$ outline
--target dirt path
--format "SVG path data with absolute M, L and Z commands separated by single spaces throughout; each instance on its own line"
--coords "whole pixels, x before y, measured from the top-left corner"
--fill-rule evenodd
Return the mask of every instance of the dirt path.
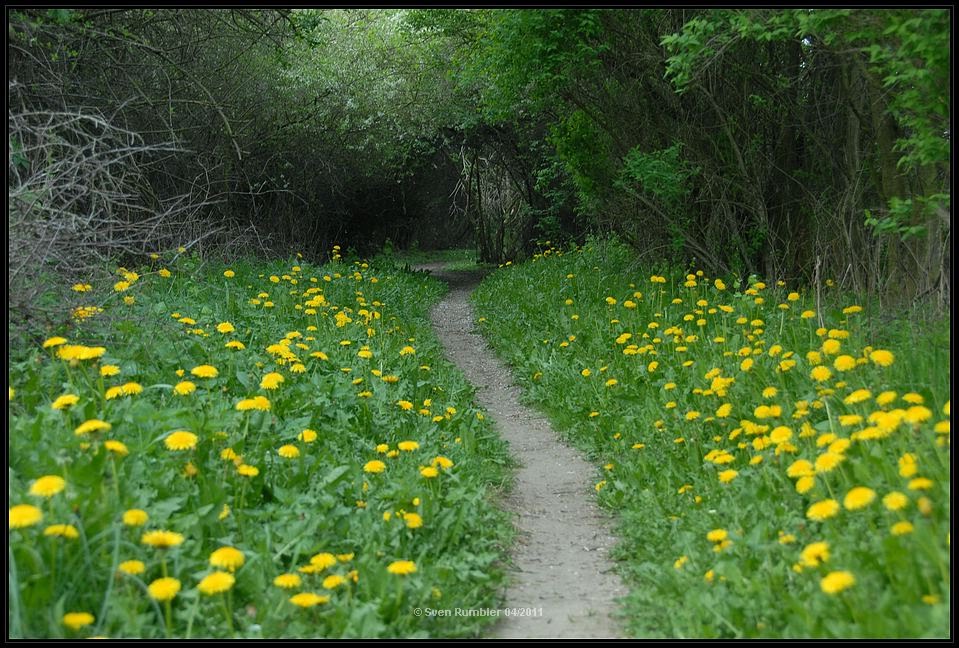
M 446 272 L 442 263 L 418 266 L 449 285 L 450 292 L 431 312 L 433 326 L 449 357 L 477 388 L 477 400 L 491 414 L 520 466 L 514 488 L 506 500 L 506 507 L 514 512 L 519 533 L 512 555 L 513 565 L 511 582 L 506 594 L 505 607 L 542 609 L 541 616 L 502 616 L 490 635 L 494 638 L 605 638 L 621 636 L 618 625 L 611 617 L 615 598 L 626 593 L 607 554 L 615 539 L 609 531 L 610 522 L 594 502 L 592 486 L 596 478 L 596 468 L 582 459 L 577 452 L 564 444 L 542 416 L 519 402 L 521 390 L 512 383 L 510 369 L 497 358 L 474 326 L 475 316 L 467 298 L 484 275 L 480 271 Z

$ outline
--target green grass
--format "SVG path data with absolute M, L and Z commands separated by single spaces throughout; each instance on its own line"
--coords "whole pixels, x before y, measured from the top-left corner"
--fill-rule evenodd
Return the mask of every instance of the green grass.
M 399 250 L 394 252 L 382 253 L 373 260 L 382 265 L 392 265 L 400 268 L 429 263 L 448 263 L 448 270 L 470 270 L 482 267 L 489 267 L 488 264 L 483 264 L 479 262 L 476 250 L 472 249 L 450 249 L 429 251 L 417 250 Z
M 488 618 L 415 617 L 412 608 L 497 607 L 511 529 L 508 516 L 492 503 L 511 475 L 507 450 L 473 402 L 473 388 L 443 356 L 426 314 L 444 288 L 425 276 L 340 260 L 321 268 L 294 261 L 270 263 L 236 260 L 233 279 L 222 275 L 226 267 L 182 257 L 160 277 L 161 259 L 135 270 L 140 276 L 122 293 L 105 284 L 78 296 L 82 303 L 101 305 L 105 311 L 56 332 L 75 344 L 106 348 L 101 358 L 68 362 L 57 355 L 64 346 L 15 349 L 10 361 L 8 500 L 11 507 L 25 503 L 42 510 L 42 522 L 9 531 L 9 625 L 11 637 L 468 637 L 480 634 Z M 239 548 L 245 558 L 228 593 L 205 595 L 196 585 L 212 571 L 210 553 L 224 546 Z M 149 596 L 148 584 L 165 575 L 178 579 L 182 588 L 168 605 Z M 145 531 L 165 529 L 184 535 L 184 542 L 167 550 L 141 543 Z M 29 492 L 36 479 L 49 475 L 63 477 L 67 488 L 46 498 Z M 197 435 L 193 449 L 171 450 L 166 443 L 173 432 L 183 430 Z M 328 602 L 302 609 L 288 600 L 299 591 L 329 596 Z M 307 574 L 297 571 L 323 552 L 338 555 L 337 563 Z M 62 622 L 66 612 L 89 612 L 95 621 L 74 631 Z M 111 423 L 110 430 L 77 436 L 74 429 L 91 418 Z M 299 574 L 303 584 L 288 591 L 273 585 L 274 577 L 286 573 Z M 240 402 L 255 395 L 268 398 L 270 410 L 237 410 Z M 124 525 L 123 513 L 142 508 L 150 518 L 143 527 Z M 395 561 L 414 561 L 416 572 L 397 576 L 386 569 Z M 44 536 L 53 524 L 70 524 L 79 537 Z M 120 563 L 141 560 L 146 570 L 134 576 L 117 572 Z M 420 471 L 446 456 L 453 465 L 428 478 Z M 78 403 L 60 410 L 50 406 L 62 394 L 77 395 Z M 285 378 L 275 390 L 262 387 L 261 380 L 273 371 Z M 191 370 L 206 364 L 218 369 L 216 378 L 193 377 Z M 185 396 L 173 391 L 183 380 L 197 387 Z M 129 454 L 108 450 L 107 440 L 123 442 Z M 300 456 L 286 459 L 277 452 L 285 445 L 296 449 Z M 386 463 L 382 473 L 364 471 L 374 459 Z M 118 376 L 100 375 L 104 365 L 119 366 Z M 255 467 L 258 474 L 244 477 L 238 464 Z M 416 441 L 418 449 L 399 451 L 401 441 Z M 235 330 L 225 335 L 216 325 L 229 322 Z M 241 341 L 243 350 L 225 348 L 228 340 Z M 307 429 L 317 432 L 313 443 L 301 434 Z
M 502 269 L 487 277 L 474 296 L 485 333 L 499 353 L 514 367 L 529 400 L 543 408 L 561 431 L 596 463 L 598 500 L 618 514 L 620 542 L 616 555 L 630 591 L 621 610 L 630 634 L 643 637 L 943 637 L 949 635 L 950 573 L 949 319 L 919 321 L 906 312 L 893 319 L 873 305 L 857 313 L 852 298 L 826 286 L 818 310 L 812 294 L 786 286 L 752 284 L 748 295 L 734 291 L 731 277 L 719 288 L 712 278 L 656 268 L 638 269 L 627 249 L 614 244 L 594 244 L 568 253 L 552 250 L 523 265 Z M 839 592 L 824 592 L 831 572 L 850 572 L 855 583 Z M 836 515 L 818 521 L 807 513 L 813 504 L 827 500 L 838 503 Z M 800 458 L 816 463 L 809 490 L 799 493 Z M 803 550 L 817 542 L 828 543 L 828 560 L 803 559 Z M 894 491 L 906 495 L 907 507 L 893 512 L 882 499 Z M 876 496 L 859 509 L 847 494 L 857 486 Z M 892 351 L 894 364 L 880 367 L 876 350 Z M 831 371 L 821 382 L 811 377 L 815 363 Z M 860 402 L 847 398 L 856 390 L 869 390 Z M 887 404 L 876 403 L 877 395 L 895 391 Z

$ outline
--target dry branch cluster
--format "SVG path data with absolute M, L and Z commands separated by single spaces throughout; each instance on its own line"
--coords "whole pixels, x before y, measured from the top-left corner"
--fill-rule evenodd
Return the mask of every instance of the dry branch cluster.
M 78 11 L 65 14 L 38 10 L 12 14 L 8 90 L 8 288 L 12 313 L 26 320 L 40 313 L 37 297 L 52 286 L 41 273 L 56 272 L 60 283 L 103 273 L 107 260 L 142 259 L 143 254 L 200 246 L 234 252 L 238 248 L 266 251 L 275 241 L 262 221 L 262 197 L 274 192 L 268 179 L 251 177 L 244 160 L 236 111 L 242 75 L 218 77 L 209 66 L 235 53 L 235 42 L 244 39 L 255 47 L 267 42 L 272 23 L 230 24 L 231 12 L 156 12 L 133 10 Z

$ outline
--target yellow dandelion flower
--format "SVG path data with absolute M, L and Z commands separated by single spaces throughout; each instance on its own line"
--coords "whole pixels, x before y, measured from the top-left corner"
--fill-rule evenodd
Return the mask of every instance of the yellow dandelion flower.
M 173 599 L 181 589 L 181 582 L 175 578 L 169 577 L 165 577 L 154 580 L 148 587 L 150 597 L 158 601 L 163 602 L 168 601 Z
M 816 478 L 811 475 L 804 475 L 796 481 L 796 492 L 802 495 L 804 495 L 813 489 L 816 484 Z
M 317 605 L 324 604 L 329 602 L 329 596 L 323 596 L 310 592 L 303 592 L 290 597 L 289 601 L 295 605 L 304 608 L 313 607 Z
M 141 543 L 146 544 L 155 548 L 166 549 L 182 544 L 184 540 L 184 536 L 178 533 L 164 530 L 156 530 L 144 533 L 141 539 Z
M 807 509 L 806 517 L 815 521 L 822 521 L 833 517 L 839 512 L 840 508 L 839 503 L 833 499 L 826 499 L 813 504 Z
M 67 524 L 56 524 L 45 527 L 44 536 L 53 537 L 57 536 L 66 538 L 67 539 L 77 539 L 79 536 L 79 532 L 73 525 Z
M 860 389 L 854 391 L 847 396 L 845 398 L 843 402 L 848 405 L 856 404 L 865 401 L 871 397 L 871 392 L 867 389 Z
M 300 451 L 295 445 L 287 444 L 280 447 L 277 451 L 279 456 L 288 459 L 294 459 L 300 456 Z
M 285 589 L 290 589 L 299 587 L 301 584 L 301 578 L 298 574 L 287 573 L 276 576 L 272 583 L 278 587 Z
M 216 571 L 203 578 L 197 586 L 199 591 L 204 594 L 210 596 L 227 591 L 232 588 L 235 583 L 235 579 L 233 575 L 226 572 Z
M 867 487 L 855 487 L 848 491 L 844 499 L 843 503 L 846 509 L 851 510 L 856 510 L 864 507 L 871 503 L 875 499 L 876 495 L 875 491 Z
M 196 447 L 198 440 L 197 435 L 187 431 L 180 430 L 172 433 L 165 438 L 164 443 L 169 450 L 174 451 L 192 450 Z
M 838 371 L 843 372 L 849 371 L 853 369 L 857 366 L 856 360 L 854 357 L 847 355 L 842 355 L 837 357 L 833 364 L 834 368 Z
M 849 571 L 833 571 L 820 580 L 820 584 L 822 591 L 828 594 L 833 595 L 851 587 L 855 584 L 855 578 Z
M 876 396 L 875 400 L 877 404 L 881 407 L 888 405 L 895 401 L 898 396 L 897 392 L 893 391 L 885 391 Z
M 145 564 L 139 560 L 128 560 L 120 563 L 118 566 L 118 571 L 131 576 L 139 575 L 145 572 L 146 568 Z
M 834 339 L 828 339 L 823 342 L 822 347 L 822 352 L 827 355 L 835 355 L 841 349 L 841 344 L 838 340 Z
M 30 487 L 29 492 L 31 495 L 49 498 L 63 491 L 66 485 L 65 480 L 61 477 L 54 475 L 48 475 L 37 479 Z
M 918 464 L 915 455 L 911 453 L 905 453 L 898 461 L 900 477 L 909 478 L 914 476 L 918 470 Z
M 233 547 L 226 546 L 213 551 L 210 556 L 209 561 L 211 566 L 222 568 L 232 572 L 244 564 L 245 558 L 243 552 Z
M 79 401 L 79 396 L 72 394 L 65 394 L 58 397 L 51 405 L 52 409 L 61 410 L 70 407 Z
M 894 524 L 890 529 L 890 533 L 895 536 L 906 535 L 912 533 L 914 529 L 913 525 L 907 521 L 901 521 Z
M 729 483 L 733 480 L 738 476 L 738 471 L 731 469 L 726 470 L 718 473 L 718 477 L 721 483 Z
M 149 517 L 148 513 L 146 511 L 139 509 L 129 509 L 123 513 L 122 520 L 123 524 L 131 527 L 142 526 L 148 521 Z
M 278 388 L 280 384 L 285 381 L 284 377 L 280 374 L 276 372 L 271 372 L 264 376 L 260 384 L 261 388 L 265 389 L 274 390 Z
M 844 455 L 838 453 L 827 451 L 818 456 L 815 461 L 815 469 L 817 473 L 824 473 L 832 471 L 834 469 L 845 460 Z
M 366 463 L 363 468 L 364 472 L 371 473 L 380 473 L 384 471 L 386 467 L 385 463 L 379 460 L 373 460 Z
M 922 422 L 929 420 L 932 416 L 932 411 L 924 406 L 919 405 L 915 405 L 908 408 L 903 415 L 902 420 L 912 425 L 917 425 Z
M 399 575 L 407 575 L 418 571 L 414 561 L 402 560 L 392 562 L 387 568 L 387 571 L 392 574 Z
M 812 543 L 804 548 L 801 553 L 800 562 L 804 567 L 816 567 L 829 560 L 830 555 L 828 542 L 821 541 Z
M 933 480 L 923 477 L 916 477 L 918 478 L 911 479 L 907 487 L 911 490 L 926 490 L 930 489 L 933 485 Z
M 249 465 L 245 464 L 240 464 L 237 468 L 237 473 L 243 476 L 251 477 L 255 477 L 259 475 L 259 470 L 254 466 Z
M 95 616 L 87 612 L 69 612 L 64 615 L 62 619 L 63 624 L 70 628 L 71 630 L 76 631 L 86 626 L 91 625 L 95 622 Z
M 127 396 L 136 395 L 143 392 L 143 388 L 139 383 L 133 382 L 128 382 L 120 387 L 122 394 Z
M 190 373 L 195 376 L 201 378 L 216 378 L 218 375 L 218 371 L 215 366 L 207 365 L 201 365 L 191 369 Z
M 336 565 L 337 561 L 336 556 L 328 552 L 322 552 L 311 557 L 310 562 L 311 566 L 321 571 Z
M 438 476 L 439 472 L 435 467 L 431 466 L 427 466 L 420 469 L 420 474 L 425 478 L 434 478 Z
M 828 380 L 831 378 L 832 374 L 831 370 L 826 367 L 822 365 L 820 365 L 813 368 L 810 373 L 810 377 L 819 382 L 823 382 Z
M 900 492 L 896 491 L 892 491 L 883 497 L 882 501 L 884 506 L 891 511 L 898 511 L 908 506 L 909 500 L 907 496 Z
M 38 524 L 42 519 L 43 515 L 41 510 L 34 506 L 26 504 L 14 505 L 9 510 L 9 518 L 8 526 L 12 529 L 29 527 Z
M 196 386 L 193 382 L 189 381 L 179 381 L 173 388 L 174 393 L 178 395 L 188 395 L 192 393 L 196 390 Z
M 75 430 L 75 435 L 79 436 L 100 431 L 108 431 L 112 428 L 111 424 L 98 419 L 90 419 L 78 426 Z
M 125 444 L 117 440 L 106 440 L 103 446 L 109 451 L 121 456 L 125 456 L 129 455 L 129 449 Z
M 707 540 L 716 543 L 721 542 L 728 539 L 728 532 L 724 529 L 715 529 L 707 532 Z
M 893 364 L 895 357 L 893 353 L 887 350 L 874 350 L 869 355 L 869 359 L 875 364 L 882 367 L 887 367 Z

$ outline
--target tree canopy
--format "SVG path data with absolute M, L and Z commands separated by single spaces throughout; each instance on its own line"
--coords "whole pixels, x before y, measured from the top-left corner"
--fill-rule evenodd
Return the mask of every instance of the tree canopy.
M 38 254 L 66 259 L 79 243 L 103 253 L 139 253 L 164 246 L 291 248 L 319 256 L 336 241 L 366 253 L 392 243 L 441 247 L 472 240 L 485 260 L 499 262 L 528 255 L 540 239 L 579 241 L 591 234 L 616 233 L 646 257 L 730 274 L 813 279 L 829 276 L 858 289 L 948 301 L 950 214 L 950 16 L 946 9 L 376 9 L 18 9 L 8 14 L 11 282 L 23 277 Z

